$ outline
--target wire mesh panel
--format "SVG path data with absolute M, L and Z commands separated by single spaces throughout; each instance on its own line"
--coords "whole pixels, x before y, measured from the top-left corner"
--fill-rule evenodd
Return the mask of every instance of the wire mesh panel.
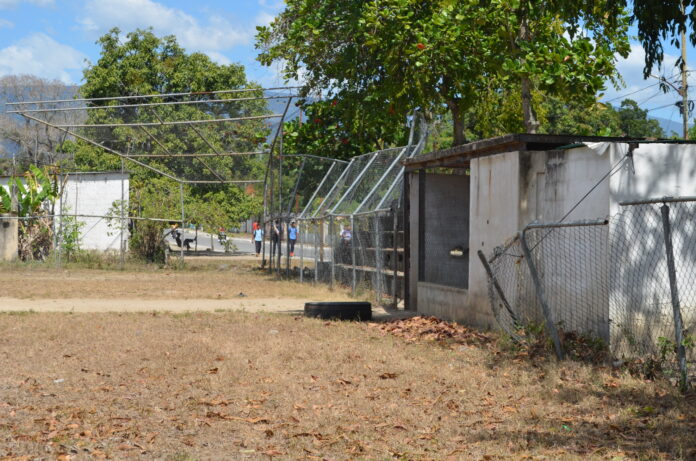
M 345 169 L 349 167 L 348 163 L 339 162 L 333 161 L 328 167 L 323 177 L 315 183 L 316 189 L 307 195 L 309 196 L 302 202 L 303 207 L 300 216 L 305 217 L 310 217 L 316 215 L 319 208 L 342 176 Z M 311 180 L 303 178 L 301 181 L 306 182 Z
M 574 333 L 601 340 L 609 344 L 613 354 L 618 357 L 659 357 L 672 356 L 682 342 L 689 360 L 695 359 L 692 343 L 696 324 L 696 202 L 671 199 L 668 203 L 654 202 L 624 206 L 619 213 L 606 222 L 585 222 L 528 226 L 522 233 L 495 251 L 489 261 L 492 276 L 489 280 L 489 291 L 493 311 L 502 328 L 515 336 L 523 328 L 546 323 L 541 300 L 548 304 L 550 321 L 562 333 Z M 531 261 L 524 257 L 522 242 L 528 245 Z M 530 262 L 538 275 L 538 286 L 530 270 Z M 668 262 L 669 254 L 673 255 L 672 271 Z M 681 321 L 681 328 L 674 328 Z
M 593 336 L 609 342 L 609 265 L 609 226 L 605 223 L 597 225 L 587 225 L 528 228 L 525 233 L 526 239 L 546 294 L 549 305 L 553 307 L 551 320 L 563 330 Z
M 489 263 L 500 290 L 498 290 L 491 279 L 488 287 L 491 300 L 491 307 L 498 322 L 503 329 L 514 337 L 518 337 L 518 329 L 531 323 L 539 324 L 543 321 L 536 297 L 534 293 L 528 266 L 524 259 L 519 236 L 515 236 L 503 246 L 496 249 Z
M 612 278 L 611 302 L 612 314 L 612 335 L 615 347 L 619 353 L 627 355 L 633 353 L 657 355 L 663 353 L 663 348 L 675 338 L 674 316 L 667 263 L 662 205 L 644 204 L 626 207 L 613 221 L 612 244 Z M 672 203 L 668 205 L 669 219 L 676 272 L 676 281 L 685 333 L 691 336 L 696 329 L 696 294 L 694 287 L 696 272 L 696 227 L 694 223 L 696 204 L 692 203 Z

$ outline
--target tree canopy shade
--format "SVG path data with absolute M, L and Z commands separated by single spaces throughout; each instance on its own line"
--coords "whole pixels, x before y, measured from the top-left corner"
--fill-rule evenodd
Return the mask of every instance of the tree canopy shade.
M 497 91 L 513 86 L 521 90 L 521 114 L 529 131 L 536 129 L 531 93 L 536 88 L 555 94 L 590 101 L 603 86 L 606 78 L 615 78 L 616 55 L 628 55 L 627 16 L 606 19 L 599 13 L 588 14 L 566 7 L 568 18 L 584 21 L 582 33 L 555 10 L 550 2 L 491 0 L 485 2 L 442 0 L 388 0 L 357 2 L 346 0 L 288 0 L 286 7 L 270 26 L 258 28 L 257 47 L 261 50 L 259 61 L 267 66 L 276 61 L 284 63 L 284 76 L 288 79 L 303 79 L 306 92 L 324 90 L 338 100 L 362 100 L 362 104 L 355 107 L 354 118 L 378 118 L 388 114 L 399 115 L 402 119 L 416 107 L 428 114 L 440 113 L 444 107 L 452 113 L 454 144 L 465 143 L 465 113 L 479 102 L 480 95 L 492 87 Z

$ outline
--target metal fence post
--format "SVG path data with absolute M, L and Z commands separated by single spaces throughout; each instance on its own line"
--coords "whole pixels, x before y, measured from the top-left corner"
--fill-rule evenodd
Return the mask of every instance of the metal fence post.
M 375 283 L 376 298 L 378 303 L 381 305 L 382 301 L 382 278 L 383 274 L 382 259 L 381 236 L 380 221 L 380 216 L 378 212 L 374 217 L 375 223 L 375 229 L 373 243 L 374 241 L 375 261 L 376 270 L 375 274 L 376 278 Z
M 56 259 L 57 267 L 60 268 L 62 264 L 63 238 L 63 217 L 64 201 L 65 187 L 67 183 L 66 181 L 62 181 L 60 196 L 59 201 L 59 207 L 60 219 L 59 223 L 57 244 Z
M 508 313 L 509 313 L 515 325 L 519 325 L 519 322 L 508 301 L 491 268 L 489 263 L 484 254 L 481 250 L 478 250 L 477 253 L 492 284 L 494 288 L 500 297 L 500 299 Z
M 300 283 L 303 283 L 304 265 L 304 244 L 306 232 L 306 226 L 303 228 L 298 222 L 298 239 L 301 239 L 299 243 L 300 243 L 300 264 L 299 279 Z M 300 223 L 304 223 L 304 221 L 300 221 Z
M 357 234 L 354 224 L 354 216 L 352 215 L 350 216 L 351 238 L 351 254 L 352 276 L 351 286 L 352 292 L 352 296 L 356 296 L 356 266 L 355 249 Z
M 314 244 L 314 279 L 315 285 L 318 281 L 318 249 L 319 235 L 317 225 L 317 221 L 315 221 Z
M 683 339 L 683 325 L 681 313 L 678 287 L 677 283 L 672 240 L 671 233 L 671 225 L 669 217 L 670 207 L 665 203 L 660 207 L 661 211 L 664 233 L 664 237 L 670 289 L 674 320 L 675 338 L 677 350 L 678 363 L 680 371 L 680 390 L 684 393 L 687 389 L 687 377 L 686 354 Z
M 290 273 L 290 266 L 291 262 L 290 257 L 291 259 L 290 250 L 290 224 L 291 220 L 289 218 L 286 224 L 286 277 L 289 277 Z
M 335 224 L 335 220 L 333 215 L 331 214 L 329 224 L 329 239 L 331 263 L 330 264 L 330 282 L 329 280 L 330 289 L 333 289 L 335 276 L 335 256 L 336 258 L 335 249 L 335 230 L 334 226 Z
M 276 275 L 280 276 L 280 269 L 283 264 L 283 250 L 282 252 L 283 246 L 283 219 L 278 217 L 278 223 L 281 227 L 278 231 L 278 241 L 276 245 L 276 252 L 277 250 L 276 259 Z M 280 192 L 277 193 L 280 195 Z
M 553 341 L 556 355 L 559 360 L 563 360 L 564 354 L 556 326 L 551 315 L 550 309 L 548 305 L 543 287 L 526 240 L 525 229 L 519 233 L 521 245 L 535 288 L 536 293 L 541 306 L 545 318 L 548 331 Z
M 398 284 L 398 213 L 397 209 L 393 209 L 393 240 L 392 244 L 393 248 L 392 258 L 393 269 L 392 292 L 392 308 L 396 310 L 398 303 L 398 298 L 397 294 Z
M 120 269 L 123 270 L 125 263 L 125 243 L 124 239 L 125 227 L 125 222 L 124 209 L 125 203 L 124 170 L 124 160 L 122 156 L 121 161 L 121 195 L 120 218 Z
M 185 239 L 185 229 L 184 231 L 185 223 L 185 219 L 184 198 L 183 183 L 179 182 L 180 190 L 180 195 L 181 217 L 181 228 L 180 228 L 182 244 L 180 248 L 180 262 L 183 263 L 184 259 L 184 246 L 183 242 Z

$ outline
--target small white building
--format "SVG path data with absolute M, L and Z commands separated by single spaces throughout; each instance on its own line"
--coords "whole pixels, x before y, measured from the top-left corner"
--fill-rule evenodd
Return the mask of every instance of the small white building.
M 59 180 L 60 184 L 66 183 L 61 197 L 54 205 L 55 215 L 73 215 L 81 224 L 80 249 L 102 251 L 119 251 L 121 247 L 121 239 L 126 245 L 128 238 L 128 232 L 126 228 L 122 234 L 116 219 L 109 227 L 109 221 L 106 217 L 114 206 L 119 206 L 123 196 L 125 213 L 128 214 L 129 188 L 129 174 L 117 172 L 74 172 L 60 175 Z M 0 177 L 0 185 L 6 188 L 10 177 Z M 56 227 L 60 227 L 60 219 L 56 219 Z
M 496 328 L 496 322 L 490 306 L 487 274 L 476 252 L 481 249 L 486 257 L 530 223 L 606 219 L 620 211 L 620 202 L 658 198 L 696 196 L 696 144 L 691 142 L 634 140 L 615 138 L 519 134 L 489 139 L 415 157 L 406 161 L 405 195 L 408 216 L 407 239 L 407 307 L 421 313 L 485 328 Z M 611 292 L 621 280 L 612 280 L 603 296 L 606 306 L 604 320 L 609 318 L 609 303 L 623 294 Z M 612 278 L 622 274 L 622 261 L 612 261 Z M 659 274 L 667 285 L 666 274 Z M 684 286 L 690 286 L 692 282 L 684 280 Z M 614 323 L 618 317 L 611 313 Z M 571 311 L 573 306 L 563 306 Z

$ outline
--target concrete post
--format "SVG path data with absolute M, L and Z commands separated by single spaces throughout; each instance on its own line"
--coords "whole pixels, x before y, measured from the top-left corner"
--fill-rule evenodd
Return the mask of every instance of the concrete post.
M 18 259 L 18 220 L 10 214 L 0 214 L 0 261 L 13 261 Z

